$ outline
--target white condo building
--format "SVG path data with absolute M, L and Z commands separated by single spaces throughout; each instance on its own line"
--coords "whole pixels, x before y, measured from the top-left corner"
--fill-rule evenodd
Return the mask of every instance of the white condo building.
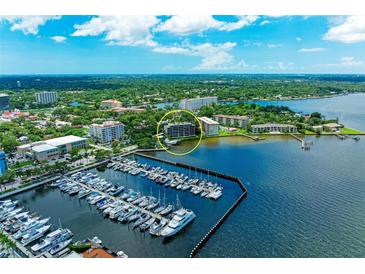
M 44 91 L 46 92 L 40 92 L 35 94 L 36 98 L 36 102 L 39 104 L 52 104 L 56 102 L 57 100 L 57 92 L 50 92 Z
M 207 136 L 211 136 L 218 135 L 219 133 L 219 123 L 207 117 L 199 117 L 199 119 L 202 125 L 203 130 Z
M 179 105 L 180 109 L 184 109 L 192 111 L 195 111 L 199 109 L 203 106 L 207 106 L 218 103 L 218 99 L 216 96 L 213 96 L 209 97 L 202 97 L 187 99 L 183 99 L 181 100 Z
M 249 123 L 250 119 L 248 116 L 228 115 L 218 114 L 213 116 L 213 119 L 219 123 L 226 126 L 237 127 L 243 128 L 244 127 Z
M 124 132 L 124 126 L 122 123 L 115 121 L 107 121 L 102 124 L 93 124 L 90 126 L 89 133 L 91 136 L 103 143 L 108 143 L 114 140 L 118 140 L 123 136 Z

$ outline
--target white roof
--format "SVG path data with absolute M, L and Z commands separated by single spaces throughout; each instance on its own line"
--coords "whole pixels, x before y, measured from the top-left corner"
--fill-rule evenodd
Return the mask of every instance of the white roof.
M 215 121 L 207 117 L 199 117 L 200 120 L 205 123 L 211 125 L 218 125 L 218 122 Z
M 76 142 L 84 140 L 86 140 L 86 138 L 82 138 L 77 136 L 72 135 L 68 135 L 70 136 L 67 136 L 51 139 L 44 141 L 48 144 L 54 146 L 60 146 Z
M 267 124 L 262 124 L 252 125 L 253 128 L 260 127 L 296 127 L 296 126 L 288 124 L 283 124 L 269 123 L 265 123 Z
M 32 147 L 32 151 L 40 153 L 41 152 L 43 152 L 51 150 L 57 149 L 57 147 L 47 144 L 41 144 L 43 145 L 39 145 Z

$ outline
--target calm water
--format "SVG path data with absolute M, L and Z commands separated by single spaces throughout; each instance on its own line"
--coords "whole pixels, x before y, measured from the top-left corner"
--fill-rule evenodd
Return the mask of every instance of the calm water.
M 176 161 L 187 162 L 240 177 L 248 187 L 249 195 L 227 220 L 198 255 L 202 257 L 365 257 L 365 137 L 358 142 L 349 139 L 342 142 L 334 137 L 312 138 L 314 145 L 310 151 L 301 151 L 299 142 L 288 138 L 273 137 L 261 142 L 254 142 L 241 137 L 210 139 L 203 142 L 199 149 L 189 155 L 181 157 L 174 157 L 164 153 L 157 153 L 162 157 L 171 158 Z M 178 192 L 183 205 L 196 211 L 197 217 L 193 224 L 172 241 L 166 242 L 137 232 L 129 231 L 127 226 L 105 219 L 92 207 L 85 202 L 48 188 L 42 188 L 18 195 L 28 206 L 46 216 L 50 216 L 56 226 L 60 217 L 64 226 L 70 227 L 78 239 L 98 235 L 108 247 L 114 250 L 123 250 L 132 257 L 181 257 L 186 256 L 195 243 L 218 218 L 239 194 L 238 187 L 230 183 L 219 181 L 225 188 L 223 199 L 217 202 L 199 198 L 186 193 Z M 319 111 L 328 116 L 339 117 L 342 122 L 352 127 L 365 130 L 365 95 L 352 95 L 350 96 L 316 100 L 288 101 L 295 110 L 306 112 Z M 164 190 L 147 180 L 110 171 L 99 174 L 114 182 L 127 185 L 148 194 L 164 196 Z M 168 201 L 175 202 L 177 192 L 167 188 L 166 195 Z
M 59 224 L 59 218 L 64 226 L 70 228 L 75 235 L 75 240 L 81 240 L 87 238 L 91 238 L 96 235 L 100 238 L 107 247 L 114 251 L 122 250 L 132 257 L 187 257 L 194 246 L 239 196 L 241 192 L 238 186 L 234 183 L 213 177 L 209 177 L 209 179 L 224 186 L 224 194 L 218 202 L 195 196 L 189 192 L 178 191 L 158 185 L 143 177 L 126 174 L 108 169 L 104 172 L 91 171 L 117 185 L 122 185 L 137 190 L 146 195 L 152 195 L 175 205 L 179 202 L 185 207 L 193 210 L 197 216 L 193 223 L 175 237 L 166 241 L 159 238 L 152 237 L 147 233 L 143 234 L 136 230 L 130 230 L 128 226 L 103 217 L 95 207 L 88 204 L 86 200 L 75 197 L 49 187 L 43 187 L 15 196 L 31 210 L 52 218 L 51 220 L 56 228 Z M 156 162 L 145 158 L 137 157 L 139 162 L 146 162 L 155 166 L 159 165 L 164 168 L 189 174 L 189 170 L 178 168 Z M 208 178 L 201 174 L 190 172 L 191 177 Z
M 346 96 L 339 96 L 330 98 L 316 99 L 300 100 L 278 101 L 262 101 L 252 102 L 261 105 L 280 105 L 287 106 L 293 110 L 298 112 L 309 113 L 316 112 L 316 111 L 320 112 L 328 119 L 334 119 L 339 118 L 339 121 L 349 127 L 350 127 L 365 131 L 365 93 L 360 94 L 353 94 Z

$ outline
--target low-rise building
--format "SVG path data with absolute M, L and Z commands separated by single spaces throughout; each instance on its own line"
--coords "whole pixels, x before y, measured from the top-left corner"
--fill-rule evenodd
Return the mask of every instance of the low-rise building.
M 323 127 L 325 129 L 327 129 L 331 131 L 331 132 L 335 132 L 339 131 L 342 126 L 342 125 L 335 123 L 326 123 L 328 124 L 324 124 Z
M 39 104 L 53 104 L 57 102 L 57 92 L 51 92 L 46 91 L 42 92 L 39 92 L 35 94 L 36 98 L 36 102 Z
M 203 130 L 207 136 L 211 136 L 218 135 L 219 133 L 219 123 L 207 117 L 199 117 L 199 119 L 201 122 Z
M 58 159 L 60 155 L 59 149 L 57 147 L 47 144 L 42 144 L 38 145 L 31 147 L 31 152 L 35 159 L 41 162 L 43 161 L 47 161 L 54 160 Z
M 114 140 L 118 140 L 121 139 L 124 134 L 124 126 L 122 123 L 115 121 L 107 121 L 101 124 L 92 124 L 89 129 L 89 135 L 93 137 L 99 141 L 103 143 L 108 143 Z
M 213 115 L 213 119 L 219 123 L 220 124 L 227 126 L 234 127 L 239 127 L 241 128 L 246 127 L 250 120 L 251 119 L 247 116 L 230 115 L 216 114 L 218 115 Z
M 297 131 L 297 127 L 293 125 L 287 124 L 280 124 L 272 123 L 269 123 L 265 124 L 251 125 L 252 134 L 253 133 L 271 132 L 274 133 L 278 132 L 281 133 L 296 133 Z
M 200 110 L 199 109 L 204 106 L 208 106 L 219 103 L 218 102 L 218 98 L 215 96 L 211 96 L 207 97 L 201 97 L 186 99 L 182 99 L 179 104 L 180 109 L 184 109 L 192 111 Z
M 135 107 L 115 107 L 111 109 L 111 111 L 119 113 L 130 112 L 135 112 L 135 113 L 147 111 L 146 110 L 145 108 Z
M 0 151 L 0 176 L 4 175 L 6 172 L 8 168 L 7 161 L 6 153 L 4 151 Z
M 27 157 L 35 159 L 39 161 L 44 161 L 58 159 L 62 155 L 69 153 L 74 149 L 86 148 L 88 144 L 86 138 L 82 138 L 77 136 L 69 135 L 62 137 L 56 138 L 43 141 L 35 142 L 23 145 L 17 147 L 17 152 L 24 157 Z
M 195 136 L 196 134 L 196 126 L 189 122 L 182 122 L 180 123 L 170 123 L 165 126 L 165 132 L 168 138 L 178 138 Z
M 122 103 L 120 101 L 116 100 L 109 99 L 111 100 L 105 100 L 101 102 L 101 106 L 102 108 L 106 108 L 110 109 L 118 107 L 122 107 Z

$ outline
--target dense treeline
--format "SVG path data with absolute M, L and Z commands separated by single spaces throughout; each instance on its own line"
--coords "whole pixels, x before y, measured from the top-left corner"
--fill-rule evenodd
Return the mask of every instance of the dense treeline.
M 119 99 L 126 105 L 146 104 L 176 101 L 180 99 L 190 97 L 216 95 L 222 100 L 227 99 L 241 99 L 287 97 L 323 96 L 336 94 L 358 92 L 365 92 L 365 76 L 353 75 L 245 75 L 113 75 L 93 76 L 0 76 L 0 91 L 12 94 L 11 101 L 13 107 L 20 108 L 37 108 L 34 98 L 34 93 L 38 91 L 50 90 L 59 92 L 59 104 L 70 103 L 76 101 L 86 103 L 92 102 L 96 104 L 105 99 Z M 18 80 L 21 84 L 18 88 Z

